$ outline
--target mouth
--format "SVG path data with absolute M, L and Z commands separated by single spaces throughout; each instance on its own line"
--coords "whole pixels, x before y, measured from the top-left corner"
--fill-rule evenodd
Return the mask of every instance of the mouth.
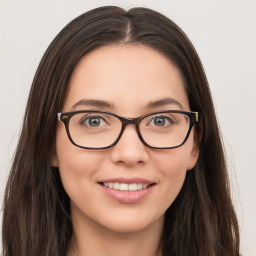
M 107 188 L 122 191 L 137 191 L 146 189 L 150 187 L 151 186 L 155 185 L 155 183 L 147 184 L 149 183 L 128 183 L 110 182 L 99 182 L 99 184 Z
M 153 191 L 156 184 L 154 182 L 140 178 L 128 179 L 122 178 L 118 178 L 116 179 L 106 180 L 98 182 L 98 183 L 102 189 L 102 190 L 107 196 L 120 203 L 127 203 L 125 204 L 137 203 L 151 194 L 152 190 Z

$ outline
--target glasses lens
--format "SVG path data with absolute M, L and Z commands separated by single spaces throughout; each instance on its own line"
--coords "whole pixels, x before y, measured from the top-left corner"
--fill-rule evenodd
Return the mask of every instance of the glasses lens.
M 122 125 L 121 121 L 116 117 L 112 115 L 103 113 L 95 112 L 79 113 L 72 116 L 69 123 L 69 132 L 71 137 L 75 144 L 83 147 L 94 148 L 101 148 L 110 146 L 118 137 L 120 133 Z
M 189 128 L 189 117 L 181 113 L 171 113 L 165 112 L 167 113 L 160 113 L 151 115 L 146 117 L 141 121 L 140 125 L 140 129 L 141 135 L 146 143 L 150 146 L 154 147 L 165 148 L 173 147 L 178 146 L 183 143 L 187 135 Z

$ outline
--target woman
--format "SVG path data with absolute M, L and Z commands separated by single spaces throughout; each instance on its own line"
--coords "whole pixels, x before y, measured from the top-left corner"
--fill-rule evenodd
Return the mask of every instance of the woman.
M 239 234 L 237 220 L 231 201 L 224 154 L 209 88 L 199 57 L 189 40 L 176 24 L 157 12 L 143 8 L 134 8 L 128 11 L 115 7 L 101 7 L 81 15 L 66 26 L 52 42 L 42 59 L 34 79 L 29 97 L 22 130 L 5 195 L 3 221 L 3 256 L 18 255 L 69 255 L 145 255 L 149 256 L 190 255 L 239 255 Z

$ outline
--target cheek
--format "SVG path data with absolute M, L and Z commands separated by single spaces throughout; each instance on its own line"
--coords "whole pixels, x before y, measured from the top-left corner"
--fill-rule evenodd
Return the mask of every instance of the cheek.
M 168 190 L 172 192 L 171 195 L 173 192 L 175 197 L 176 197 L 182 186 L 184 182 L 187 170 L 187 167 L 186 162 L 183 155 L 178 152 L 176 153 L 172 152 L 172 154 L 167 156 L 167 154 L 163 156 L 163 161 L 161 161 L 160 166 L 160 170 L 163 177 L 165 177 L 165 183 L 167 187 Z
M 72 198 L 72 195 L 76 194 L 80 194 L 80 189 L 86 189 L 90 184 L 94 182 L 94 176 L 96 172 L 103 160 L 103 156 L 92 151 L 87 150 L 74 146 L 69 140 L 63 127 L 61 127 L 57 130 L 56 143 L 56 153 L 58 161 L 58 165 L 61 178 L 64 187 L 68 195 Z
M 165 206 L 165 211 L 171 205 L 176 198 L 180 191 L 184 183 L 187 171 L 187 164 L 189 160 L 188 148 L 184 145 L 185 146 L 176 149 L 166 150 L 154 155 L 153 159 L 159 172 L 161 179 L 161 194 L 162 196 L 160 200 L 162 205 Z
M 189 161 L 189 157 L 188 150 L 186 150 L 185 146 L 184 148 L 180 147 L 175 149 L 166 150 L 159 152 L 153 156 L 152 157 L 153 162 L 155 163 L 156 167 L 160 172 L 163 177 L 174 177 L 185 176 L 182 174 L 186 173 L 187 169 L 187 165 Z

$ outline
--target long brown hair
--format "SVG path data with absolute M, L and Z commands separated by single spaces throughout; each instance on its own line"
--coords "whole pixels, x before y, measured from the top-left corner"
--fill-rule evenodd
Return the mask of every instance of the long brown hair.
M 69 80 L 73 70 L 80 59 L 91 50 L 104 45 L 113 44 L 142 44 L 153 48 L 167 56 L 177 67 L 182 74 L 191 109 L 200 113 L 201 121 L 196 131 L 200 140 L 200 156 L 194 169 L 188 172 L 182 189 L 175 201 L 165 213 L 165 224 L 162 236 L 163 256 L 189 256 L 193 255 L 202 256 L 239 256 L 239 233 L 237 220 L 231 200 L 224 153 L 209 87 L 201 62 L 193 46 L 182 30 L 174 23 L 164 16 L 154 11 L 144 8 L 134 8 L 126 11 L 118 7 L 101 7 L 83 14 L 72 21 L 59 33 L 50 45 L 44 55 L 37 70 L 30 92 L 21 133 L 6 189 L 4 202 L 2 235 L 4 256 L 65 256 L 72 236 L 72 223 L 70 217 L 70 210 L 69 199 L 62 185 L 58 168 L 51 167 L 51 153 L 54 148 L 56 127 L 56 113 L 61 110 Z

